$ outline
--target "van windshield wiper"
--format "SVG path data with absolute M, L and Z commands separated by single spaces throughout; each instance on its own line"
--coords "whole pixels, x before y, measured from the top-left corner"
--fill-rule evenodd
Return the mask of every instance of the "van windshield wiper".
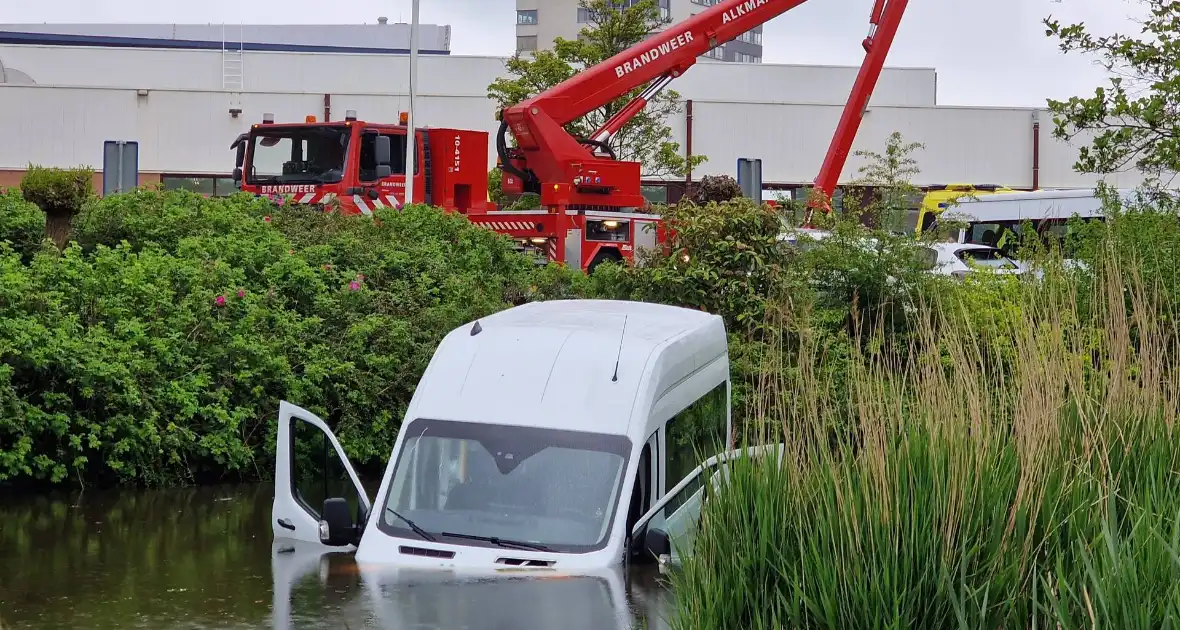
M 417 525 L 411 520 L 400 514 L 391 508 L 386 507 L 387 511 L 408 525 L 410 529 L 421 537 L 432 542 L 437 542 L 436 538 L 428 532 Z
M 543 551 L 551 551 L 548 547 L 540 544 L 501 538 L 497 537 L 490 537 L 448 532 L 442 532 L 441 536 L 488 542 L 503 547 L 513 547 Z

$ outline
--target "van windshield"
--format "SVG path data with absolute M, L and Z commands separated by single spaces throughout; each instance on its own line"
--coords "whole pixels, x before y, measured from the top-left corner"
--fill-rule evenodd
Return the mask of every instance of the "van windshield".
M 550 551 L 580 553 L 603 548 L 614 518 L 631 445 L 625 436 L 512 426 L 417 419 L 408 426 L 378 527 L 387 534 L 400 537 L 421 538 L 404 520 L 408 519 L 440 543 L 498 547 L 495 541 L 472 538 L 494 538 L 541 546 Z

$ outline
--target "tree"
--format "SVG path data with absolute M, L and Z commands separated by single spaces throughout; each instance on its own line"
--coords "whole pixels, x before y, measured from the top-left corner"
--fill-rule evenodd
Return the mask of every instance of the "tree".
M 634 45 L 669 23 L 669 19 L 662 17 L 655 0 L 641 0 L 629 6 L 627 0 L 579 0 L 579 6 L 589 18 L 588 25 L 582 29 L 577 40 L 556 39 L 552 50 L 537 50 L 529 58 L 518 53 L 506 63 L 511 76 L 498 78 L 488 86 L 488 95 L 502 108 L 509 107 L 559 84 L 583 69 L 597 64 Z M 679 143 L 671 141 L 672 130 L 664 121 L 681 110 L 680 97 L 676 91 L 666 90 L 653 100 L 616 134 L 611 143 L 618 159 L 641 162 L 644 177 L 683 176 L 692 168 L 706 161 L 706 156 L 696 156 L 686 159 Z M 587 137 L 642 91 L 640 87 L 566 126 L 566 130 L 576 137 Z
M 858 169 L 859 177 L 855 185 L 872 189 L 872 196 L 861 217 L 875 225 L 892 231 L 913 231 L 905 219 L 909 216 L 911 200 L 921 191 L 911 183 L 913 178 L 920 173 L 917 160 L 911 155 L 926 146 L 917 142 L 905 143 L 900 132 L 895 131 L 888 137 L 884 153 L 859 149 L 853 154 L 868 161 Z
M 685 195 L 687 199 L 698 205 L 705 205 L 711 202 L 723 202 L 742 197 L 743 193 L 741 188 L 735 179 L 727 175 L 706 175 L 698 182 L 691 185 Z
M 59 250 L 66 246 L 70 236 L 72 219 L 93 196 L 93 169 L 87 168 L 65 169 L 44 167 L 30 164 L 21 182 L 20 188 L 24 199 L 40 208 L 46 214 L 45 234 L 52 240 Z
M 1098 86 L 1091 97 L 1073 97 L 1065 101 L 1049 100 L 1049 108 L 1054 116 L 1054 137 L 1068 141 L 1081 134 L 1094 134 L 1090 146 L 1081 148 L 1075 167 L 1079 172 L 1100 174 L 1121 171 L 1133 166 L 1155 182 L 1180 170 L 1180 4 L 1169 0 L 1140 0 L 1149 10 L 1138 38 L 1120 34 L 1095 36 L 1085 24 L 1077 23 L 1065 26 L 1051 16 L 1044 19 L 1046 35 L 1057 39 L 1061 50 L 1066 53 L 1077 52 L 1099 56 L 1101 65 L 1112 75 L 1109 87 Z

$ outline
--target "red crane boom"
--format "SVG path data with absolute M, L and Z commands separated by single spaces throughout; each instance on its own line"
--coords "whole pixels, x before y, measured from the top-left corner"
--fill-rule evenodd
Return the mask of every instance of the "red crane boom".
M 641 164 L 616 159 L 608 141 L 670 82 L 693 66 L 701 55 L 802 4 L 807 0 L 723 0 L 709 9 L 669 28 L 537 95 L 503 111 L 496 149 L 507 178 L 518 178 L 519 182 L 504 185 L 540 194 L 542 204 L 553 209 L 622 209 L 642 207 L 645 203 L 640 192 Z M 865 109 L 879 77 L 908 0 L 876 0 L 870 18 L 870 31 L 863 43 L 866 55 L 815 184 L 830 198 L 845 163 Z M 564 126 L 646 84 L 643 91 L 588 138 L 576 138 L 567 133 Z M 508 148 L 507 133 L 510 129 L 518 146 Z

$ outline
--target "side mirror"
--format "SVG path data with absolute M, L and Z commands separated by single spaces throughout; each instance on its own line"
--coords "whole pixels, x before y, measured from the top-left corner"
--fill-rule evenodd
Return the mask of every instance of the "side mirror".
M 392 163 L 392 158 L 391 141 L 389 136 L 380 135 L 375 138 L 375 156 L 378 167 L 383 165 L 387 166 Z
M 671 556 L 672 550 L 670 538 L 666 531 L 658 528 L 650 528 L 646 531 L 644 546 L 646 551 L 654 557 L 658 559 L 664 556 Z
M 236 185 L 242 181 L 243 177 L 243 171 L 241 167 L 236 167 L 233 172 L 232 178 Z
M 319 525 L 321 542 L 326 545 L 341 547 L 359 542 L 359 536 L 347 501 L 342 498 L 329 498 L 324 501 L 321 520 Z

